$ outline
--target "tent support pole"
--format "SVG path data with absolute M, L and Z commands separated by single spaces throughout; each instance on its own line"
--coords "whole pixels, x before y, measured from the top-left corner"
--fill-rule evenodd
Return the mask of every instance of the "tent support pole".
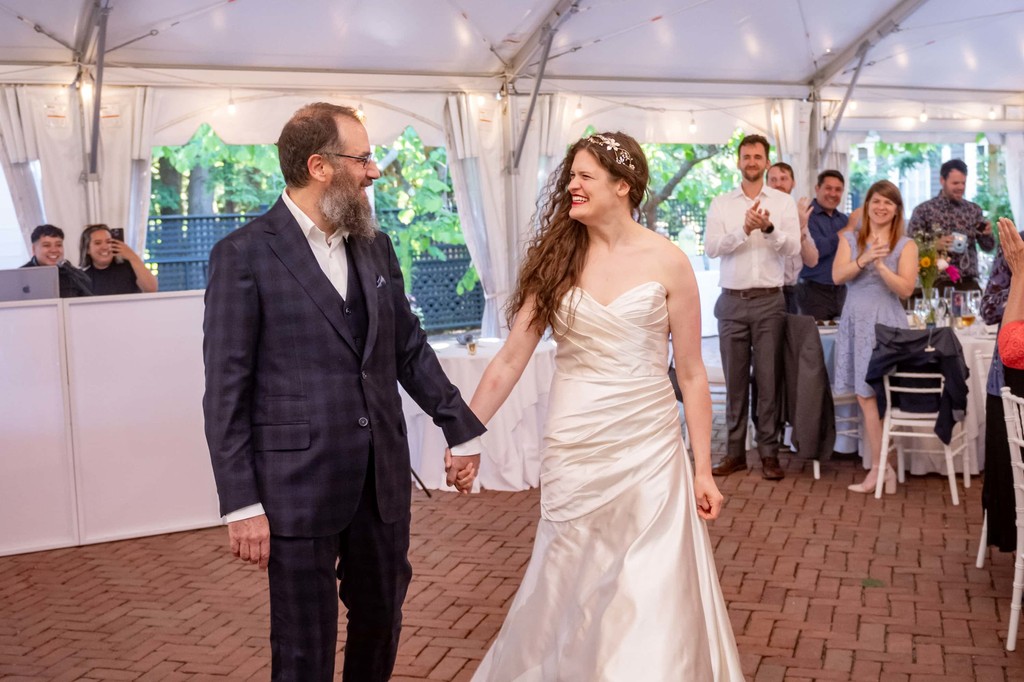
M 825 143 L 819 154 L 819 165 L 823 165 L 834 141 L 847 106 L 851 98 L 857 83 L 871 46 L 870 42 L 866 41 L 861 44 L 858 52 L 859 60 L 855 70 L 831 127 Z
M 90 153 L 88 173 L 94 176 L 98 171 L 98 153 L 102 88 L 105 59 L 106 36 L 108 20 L 111 9 L 108 2 L 105 2 L 99 11 L 96 57 L 96 81 L 94 91 Z
M 537 73 L 535 79 L 525 120 L 514 153 L 512 167 L 513 171 L 518 170 L 523 149 L 532 119 L 549 56 L 551 46 L 556 30 L 547 24 L 544 29 L 543 45 Z

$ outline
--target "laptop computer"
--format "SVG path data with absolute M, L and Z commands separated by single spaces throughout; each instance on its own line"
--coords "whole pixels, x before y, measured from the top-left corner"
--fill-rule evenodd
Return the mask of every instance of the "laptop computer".
M 59 298 L 59 283 L 58 268 L 54 266 L 39 266 L 14 269 L 0 270 L 0 301 L 22 301 Z

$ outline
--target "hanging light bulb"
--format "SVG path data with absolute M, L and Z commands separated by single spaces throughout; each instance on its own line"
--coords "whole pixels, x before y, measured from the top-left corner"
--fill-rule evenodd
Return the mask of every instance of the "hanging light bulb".
M 361 104 L 362 103 L 358 103 L 356 111 L 356 116 L 360 121 L 364 121 L 366 116 L 363 108 Z
M 93 86 L 91 82 L 83 79 L 80 90 L 82 95 L 83 99 L 87 100 L 91 100 L 93 95 Z
M 229 88 L 229 98 L 227 106 L 227 113 L 232 116 L 236 115 L 237 109 L 236 105 L 233 99 L 233 93 Z
M 997 113 L 996 109 L 993 105 L 989 110 L 988 114 L 988 118 L 991 120 L 995 120 L 997 117 Z
M 848 104 L 848 107 L 850 111 L 854 111 L 858 108 L 858 104 L 856 100 L 850 100 Z
M 477 101 L 478 105 L 482 105 L 486 103 L 486 98 L 482 95 L 478 95 L 477 97 Z
M 577 119 L 581 118 L 583 115 L 582 100 L 581 97 L 578 101 L 574 114 Z
M 929 117 L 925 107 L 922 107 L 922 110 L 917 119 L 922 123 L 927 122 Z
M 698 128 L 693 112 L 691 112 L 691 120 L 688 127 L 689 134 L 693 134 L 697 132 Z

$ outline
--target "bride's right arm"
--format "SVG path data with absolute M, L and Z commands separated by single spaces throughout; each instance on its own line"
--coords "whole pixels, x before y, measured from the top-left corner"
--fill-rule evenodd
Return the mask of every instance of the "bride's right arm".
M 470 402 L 470 407 L 480 421 L 486 424 L 502 405 L 521 376 L 540 340 L 540 334 L 528 324 L 533 315 L 534 301 L 532 296 L 526 300 L 514 319 L 508 338 L 488 365 Z

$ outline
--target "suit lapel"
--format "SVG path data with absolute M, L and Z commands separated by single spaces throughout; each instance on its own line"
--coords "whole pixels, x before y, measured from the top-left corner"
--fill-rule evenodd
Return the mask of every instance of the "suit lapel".
M 361 238 L 351 237 L 347 242 L 346 247 L 353 249 L 352 255 L 365 301 L 368 318 L 367 336 L 364 349 L 363 358 L 369 358 L 377 336 L 378 326 L 378 296 L 377 279 L 379 270 L 374 260 L 372 247 L 366 240 Z
M 342 299 L 329 280 L 320 268 L 306 238 L 283 201 L 279 199 L 271 211 L 269 232 L 272 236 L 269 240 L 270 247 L 295 278 L 347 344 L 358 354 L 355 343 L 342 312 Z

